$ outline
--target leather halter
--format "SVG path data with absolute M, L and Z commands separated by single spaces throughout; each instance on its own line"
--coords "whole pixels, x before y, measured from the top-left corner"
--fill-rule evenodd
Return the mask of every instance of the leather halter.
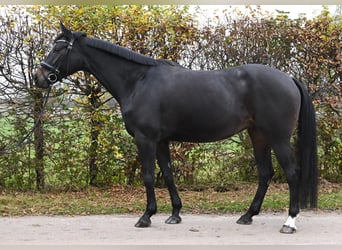
M 63 60 L 60 60 L 65 58 L 67 58 L 68 54 L 69 54 L 73 47 L 74 38 L 70 41 L 64 40 L 58 40 L 54 43 L 65 43 L 67 44 L 66 53 L 60 59 L 57 65 L 58 66 L 53 66 L 45 61 L 40 62 L 40 66 L 51 71 L 48 75 L 46 79 L 47 79 L 50 85 L 54 84 L 55 83 L 59 80 L 60 71 L 60 67 Z

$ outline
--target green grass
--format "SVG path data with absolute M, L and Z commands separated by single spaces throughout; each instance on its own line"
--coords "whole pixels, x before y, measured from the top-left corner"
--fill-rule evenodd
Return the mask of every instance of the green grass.
M 143 212 L 145 208 L 145 192 L 143 187 L 112 186 L 114 187 L 104 190 L 93 188 L 76 192 L 52 192 L 46 193 L 24 192 L 9 192 L 3 191 L 0 195 L 0 216 L 48 215 L 79 215 L 133 213 L 139 214 Z M 183 204 L 182 213 L 213 213 L 217 214 L 226 213 L 242 213 L 248 208 L 256 190 L 256 184 L 241 184 L 239 189 L 225 192 L 217 192 L 212 189 L 208 189 L 200 192 L 186 190 L 180 192 Z M 288 203 L 289 197 L 286 184 L 277 184 L 272 185 L 264 201 L 262 211 L 286 211 L 288 207 Z M 337 184 L 332 187 L 321 189 L 318 204 L 318 209 L 323 210 L 338 210 L 342 209 L 342 193 L 341 184 Z M 156 189 L 156 193 L 158 205 L 158 212 L 170 213 L 171 209 L 170 201 L 167 189 Z

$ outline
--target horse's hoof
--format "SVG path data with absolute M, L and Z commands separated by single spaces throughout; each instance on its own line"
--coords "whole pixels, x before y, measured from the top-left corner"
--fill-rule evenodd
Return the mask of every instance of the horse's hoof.
M 240 217 L 240 219 L 235 223 L 243 225 L 248 225 L 252 224 L 252 220 L 253 221 L 251 217 L 244 215 Z
M 171 216 L 164 222 L 167 224 L 177 224 L 181 222 L 182 221 L 181 217 L 177 216 Z
M 295 228 L 285 225 L 284 224 L 280 230 L 280 233 L 288 234 L 292 234 L 296 232 L 296 228 Z
M 145 228 L 150 226 L 151 225 L 151 221 L 150 218 L 149 218 L 146 216 L 142 216 L 139 220 L 135 225 L 135 227 L 141 228 Z

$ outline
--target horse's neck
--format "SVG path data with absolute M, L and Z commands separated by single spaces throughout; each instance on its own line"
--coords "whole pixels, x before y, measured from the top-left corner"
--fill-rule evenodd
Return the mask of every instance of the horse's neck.
M 137 81 L 142 78 L 148 69 L 148 66 L 136 64 L 127 60 L 101 51 L 93 48 L 94 52 L 90 53 L 88 52 L 86 56 L 87 66 L 87 71 L 94 75 L 97 79 L 113 96 L 120 104 L 124 101 L 124 98 L 128 97 L 133 90 Z

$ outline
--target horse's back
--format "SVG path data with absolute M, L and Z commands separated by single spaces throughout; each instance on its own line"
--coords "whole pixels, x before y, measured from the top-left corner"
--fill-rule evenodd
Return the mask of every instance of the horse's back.
M 263 65 L 246 65 L 222 70 L 210 71 L 194 71 L 168 65 L 153 69 L 146 78 L 134 98 L 133 104 L 135 120 L 139 120 L 139 126 L 155 133 L 158 137 L 181 141 L 197 141 L 201 142 L 214 141 L 226 138 L 235 134 L 242 130 L 253 126 L 258 127 L 269 133 L 291 134 L 297 120 L 300 103 L 300 96 L 298 88 L 289 76 L 279 71 Z

